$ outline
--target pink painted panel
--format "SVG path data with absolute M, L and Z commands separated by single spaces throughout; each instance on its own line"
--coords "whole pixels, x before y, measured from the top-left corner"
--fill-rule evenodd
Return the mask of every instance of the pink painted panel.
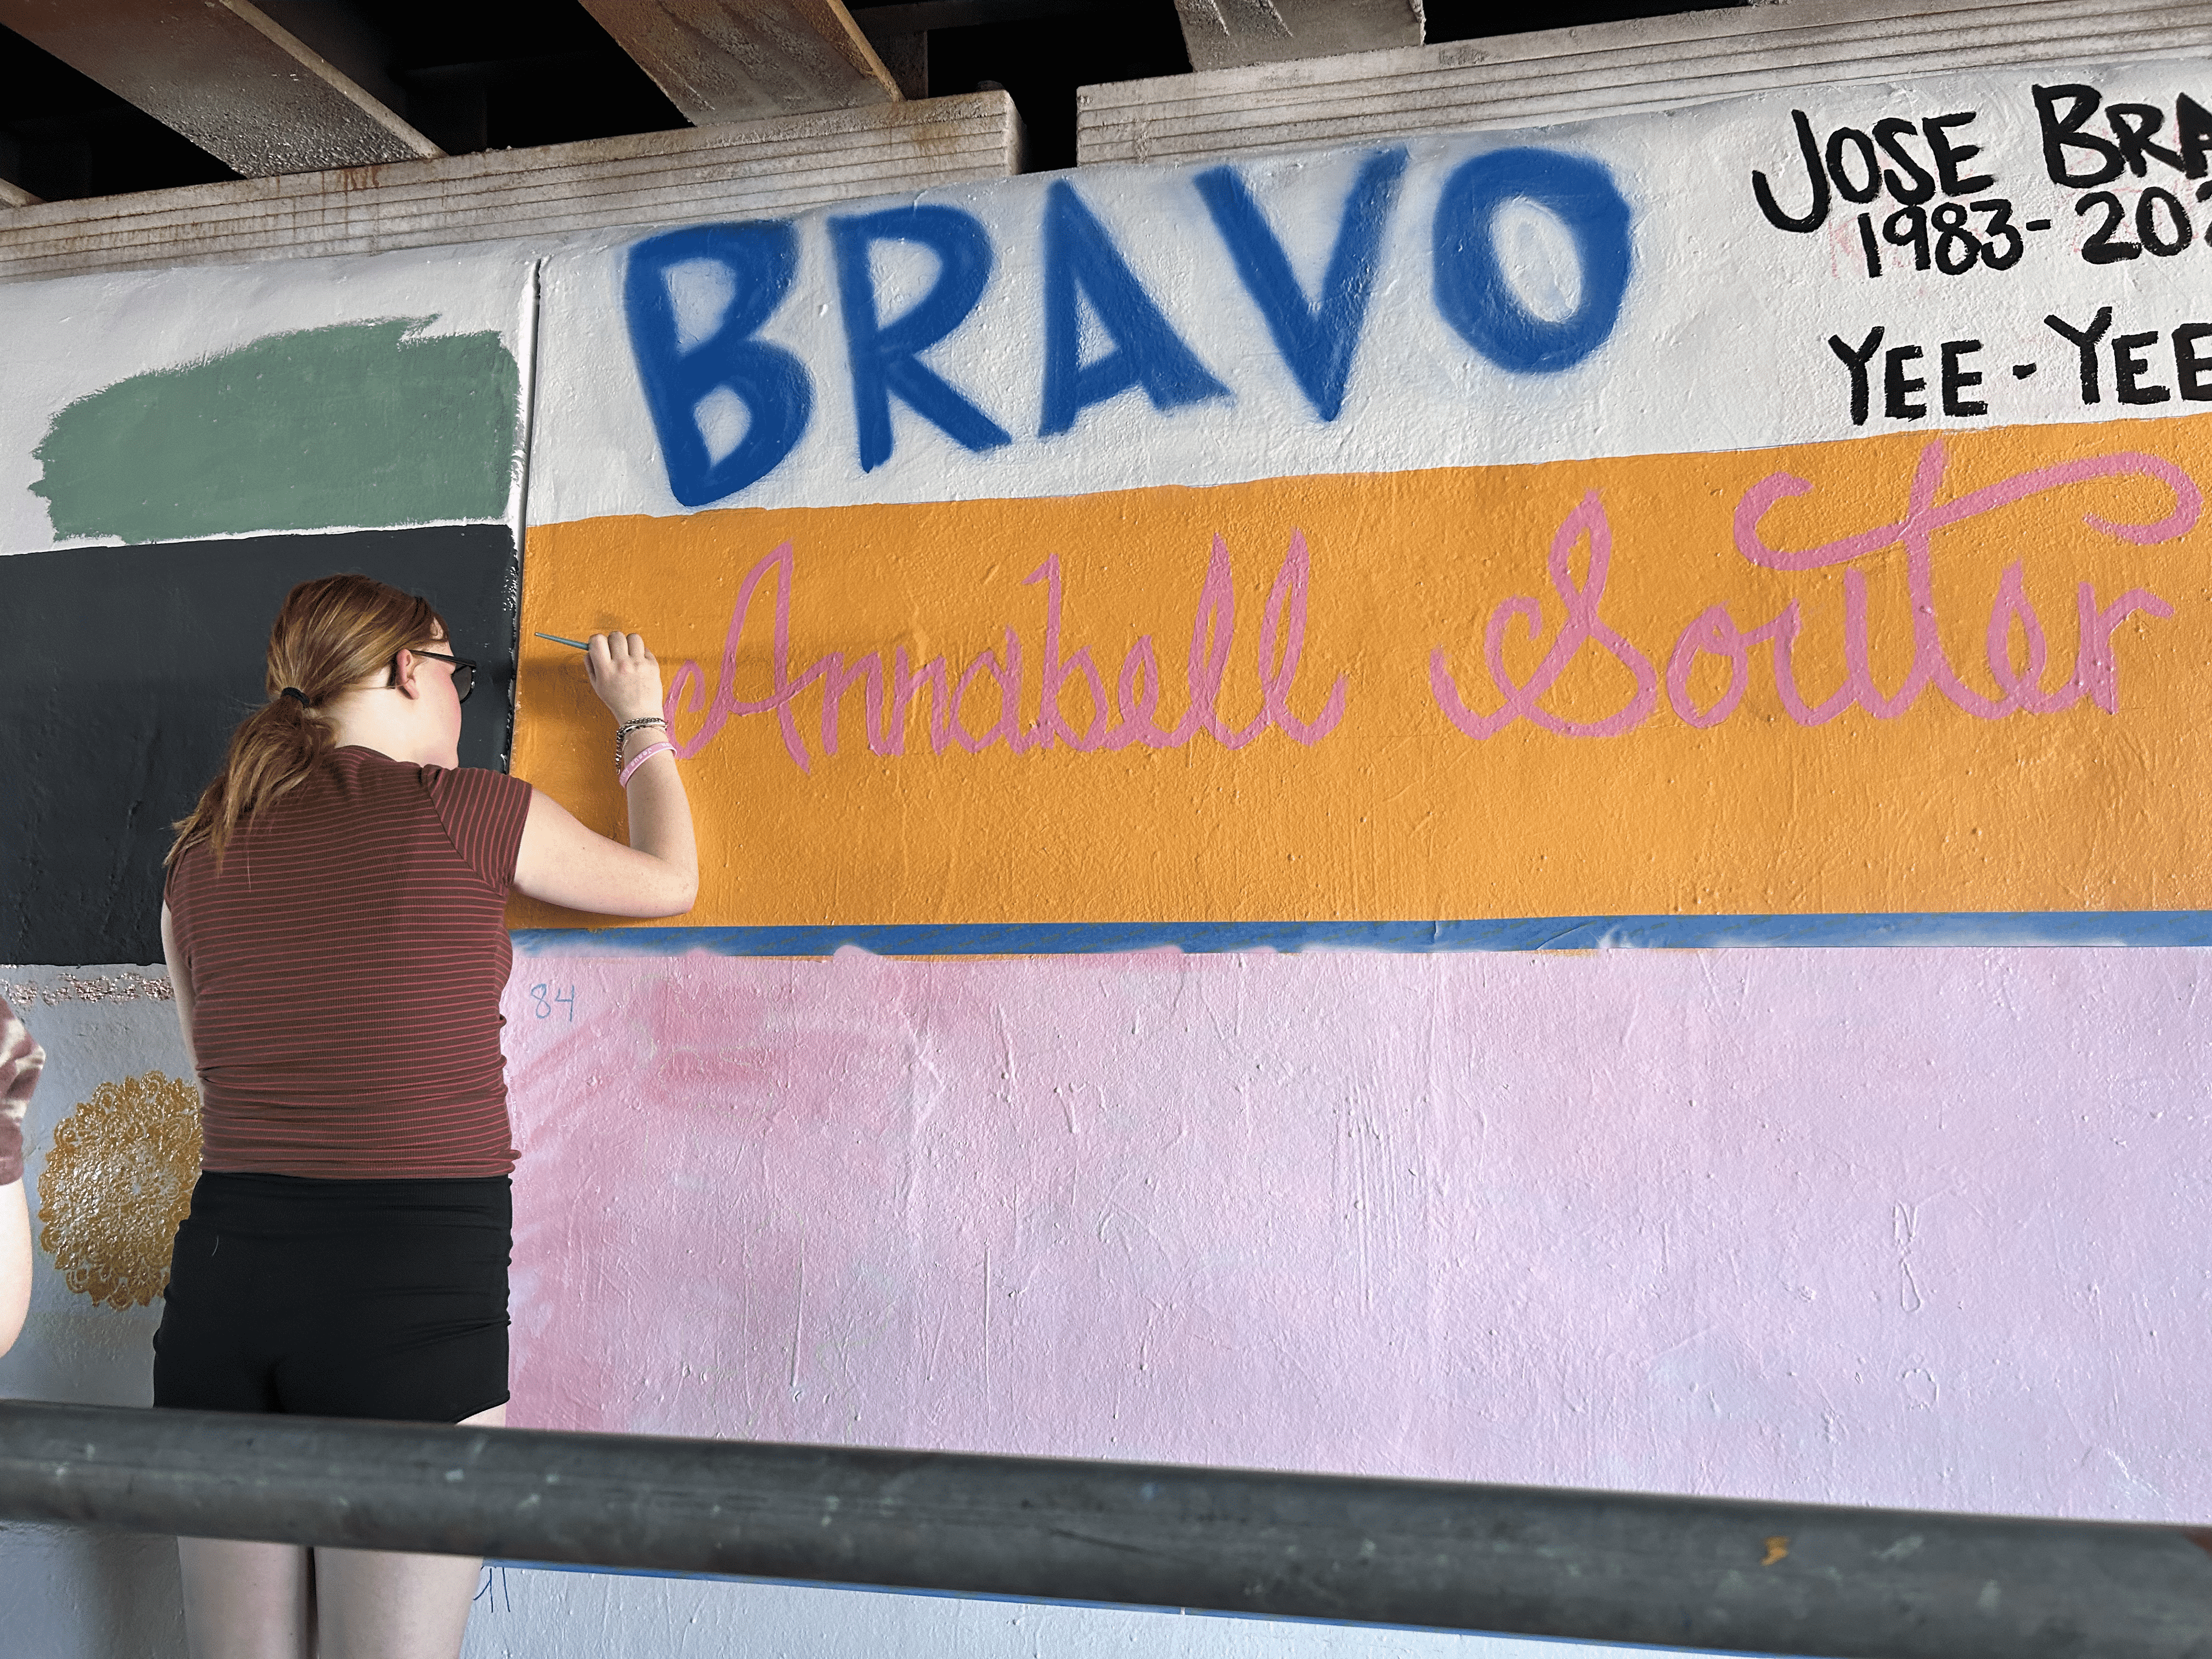
M 580 957 L 522 959 L 506 1002 L 519 1145 L 514 1420 L 538 1425 L 1200 1462 L 2095 1516 L 2202 1520 L 2212 1509 L 2203 1376 L 2212 1372 L 2205 1057 L 2196 1006 L 2212 960 L 2189 951 L 2038 950 L 1073 957 L 933 962 Z

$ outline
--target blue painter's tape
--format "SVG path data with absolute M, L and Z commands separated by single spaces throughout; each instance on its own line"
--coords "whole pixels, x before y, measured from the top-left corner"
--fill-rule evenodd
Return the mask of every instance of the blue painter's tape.
M 2212 946 L 2212 911 L 2063 912 L 1571 917 L 1420 922 L 1401 921 L 915 925 L 516 931 L 512 938 L 521 954 L 679 955 L 694 952 L 738 957 L 816 957 L 849 946 L 890 957 L 990 957 L 1108 953 L 1170 947 L 1194 953 L 1332 949 L 1408 951 L 1926 946 Z

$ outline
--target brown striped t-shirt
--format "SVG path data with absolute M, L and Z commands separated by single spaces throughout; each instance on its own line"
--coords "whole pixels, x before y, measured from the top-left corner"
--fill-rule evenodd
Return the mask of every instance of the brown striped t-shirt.
M 499 1000 L 512 964 L 503 914 L 532 793 L 527 783 L 495 772 L 404 763 L 359 746 L 335 750 L 309 777 L 239 827 L 220 869 L 204 842 L 173 865 L 165 894 L 194 1000 L 193 1034 L 203 1096 L 203 1170 L 349 1179 L 500 1176 L 514 1169 L 501 1047 Z

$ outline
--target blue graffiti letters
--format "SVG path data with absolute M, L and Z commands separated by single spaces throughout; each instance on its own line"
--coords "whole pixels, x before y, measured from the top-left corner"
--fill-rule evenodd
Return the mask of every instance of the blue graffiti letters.
M 974 216 L 946 205 L 915 205 L 830 221 L 853 386 L 860 466 L 871 471 L 890 457 L 894 444 L 890 401 L 894 394 L 971 453 L 1009 444 L 1010 434 L 920 358 L 920 353 L 946 337 L 969 317 L 985 289 L 994 257 L 988 231 Z M 892 322 L 881 320 L 870 263 L 870 248 L 877 242 L 905 242 L 923 246 L 937 256 L 939 269 L 929 291 Z
M 661 449 L 671 491 L 686 507 L 703 506 L 734 494 L 775 470 L 803 437 L 812 411 L 812 388 L 806 368 L 793 352 L 753 337 L 790 291 L 797 264 L 797 237 L 791 224 L 781 222 L 690 228 L 650 238 L 630 249 L 624 284 L 624 303 L 632 350 Z
M 1106 228 L 1065 180 L 1055 180 L 1048 191 L 1043 226 L 1045 360 L 1040 437 L 1068 432 L 1083 409 L 1141 386 L 1158 411 L 1230 393 L 1182 341 L 1119 252 Z M 1087 301 L 1103 331 L 1115 342 L 1115 349 L 1088 365 L 1080 361 L 1080 306 Z
M 1632 276 L 1634 215 L 1615 175 L 1596 160 L 1549 149 L 1510 147 L 1476 155 L 1394 144 L 1343 157 L 1319 173 L 1290 163 L 1265 188 L 1253 168 L 1215 165 L 1166 180 L 1044 178 L 775 222 L 694 226 L 647 237 L 620 255 L 629 341 L 671 494 L 687 509 L 727 502 L 778 474 L 780 501 L 838 492 L 868 474 L 890 497 L 910 500 L 943 467 L 954 490 L 1020 484 L 1030 460 L 1054 489 L 1127 471 L 1112 455 L 1172 431 L 1195 447 L 1220 437 L 1236 468 L 1251 465 L 1255 428 L 1291 416 L 1285 439 L 1365 454 L 1368 432 L 1388 429 L 1406 398 L 1514 399 L 1519 377 L 1556 374 L 1583 363 L 1616 333 Z M 1406 386 L 1370 368 L 1354 391 L 1354 367 L 1386 347 L 1402 364 L 1409 351 L 1443 357 L 1442 381 Z M 839 349 L 853 396 L 853 450 L 846 449 L 835 396 L 828 424 L 815 431 L 816 376 L 836 382 Z M 1972 147 L 1931 141 L 1925 157 L 1891 146 L 1929 191 Z M 1878 152 L 1845 148 L 1854 191 Z M 1036 425 L 1019 406 L 1038 374 Z M 1905 142 L 1879 123 L 1869 144 Z M 1269 397 L 1237 404 L 1246 386 L 1271 387 Z
M 1474 349 L 1502 368 L 1518 374 L 1554 374 L 1576 366 L 1610 337 L 1617 320 L 1631 269 L 1630 210 L 1606 168 L 1594 161 L 1544 149 L 1516 148 L 1489 152 L 1463 163 L 1445 181 L 1433 224 L 1434 295 L 1440 313 Z M 1579 295 L 1570 314 L 1555 319 L 1534 313 L 1510 282 L 1497 252 L 1493 222 L 1501 210 L 1518 199 L 1549 212 L 1567 229 L 1579 258 Z
M 1224 165 L 1200 173 L 1194 181 L 1230 252 L 1244 287 L 1264 317 L 1281 356 L 1322 420 L 1333 422 L 1339 414 L 1375 282 L 1382 238 L 1406 168 L 1407 153 L 1401 149 L 1376 153 L 1365 162 L 1346 198 L 1317 305 L 1309 304 L 1279 240 L 1237 171 Z

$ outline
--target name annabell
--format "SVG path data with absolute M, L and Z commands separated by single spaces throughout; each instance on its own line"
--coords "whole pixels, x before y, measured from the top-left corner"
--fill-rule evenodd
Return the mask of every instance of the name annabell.
M 2188 533 L 2201 516 L 2202 493 L 2185 471 L 2158 457 L 2126 451 L 2031 470 L 1948 500 L 1941 499 L 1948 451 L 1940 440 L 1922 448 L 1900 519 L 1800 550 L 1775 546 L 1764 526 L 1776 507 L 1813 489 L 1795 474 L 1772 473 L 1744 492 L 1734 513 L 1735 550 L 1753 565 L 1781 573 L 1843 568 L 1842 683 L 1808 693 L 1794 661 L 1805 628 L 1797 600 L 1747 626 L 1717 603 L 1704 609 L 1654 653 L 1612 626 L 1602 608 L 1614 548 L 1601 491 L 1591 490 L 1559 526 L 1547 566 L 1560 620 L 1547 639 L 1544 603 L 1514 594 L 1492 607 L 1476 641 L 1433 646 L 1426 665 L 1432 704 L 1454 728 L 1479 742 L 1522 721 L 1564 738 L 1618 738 L 1667 713 L 1695 728 L 1718 726 L 1742 706 L 1759 651 L 1782 711 L 1800 726 L 1820 726 L 1855 707 L 1884 721 L 1902 717 L 1932 691 L 1974 719 L 2057 714 L 2085 701 L 2109 714 L 2122 706 L 2114 634 L 2132 616 L 2171 618 L 2172 606 L 2142 586 L 2101 601 L 2090 580 L 2076 584 L 2071 673 L 2048 684 L 2053 634 L 2028 598 L 2021 562 L 2002 570 L 1982 632 L 1990 695 L 1972 685 L 1944 642 L 1935 578 L 1937 536 L 2033 495 L 2106 480 L 2150 479 L 2171 492 L 2172 509 L 2151 523 L 2119 523 L 2085 512 L 2090 532 L 2128 545 L 2159 544 Z M 1258 706 L 1226 711 L 1224 684 L 1240 632 L 1229 548 L 1216 536 L 1199 590 L 1179 684 L 1172 687 L 1150 634 L 1129 645 L 1109 684 L 1088 647 L 1066 649 L 1060 562 L 1049 556 L 1024 581 L 1044 590 L 1041 638 L 1032 653 L 1016 628 L 957 667 L 942 653 L 915 665 L 902 644 L 853 656 L 832 650 L 794 670 L 789 635 L 798 553 L 787 542 L 752 565 L 739 587 L 713 695 L 696 659 L 678 669 L 666 697 L 671 728 L 704 714 L 678 750 L 688 757 L 706 749 L 733 719 L 773 716 L 790 760 L 803 771 L 838 753 L 843 700 L 861 694 L 866 748 L 878 756 L 904 756 L 918 714 L 932 755 L 1004 746 L 1013 754 L 1182 748 L 1201 738 L 1239 750 L 1273 730 L 1301 744 L 1316 744 L 1340 727 L 1352 690 L 1348 674 L 1301 691 L 1312 562 L 1304 536 L 1294 531 L 1275 574 L 1257 629 Z M 1875 680 L 1876 652 L 1863 560 L 1901 545 L 1905 554 L 1911 666 L 1893 690 Z M 1589 650 L 1611 657 L 1627 673 L 1629 693 L 1610 713 L 1570 718 L 1547 703 L 1559 683 Z M 1516 625 L 1541 658 L 1526 679 L 1510 672 L 1508 646 Z M 1719 695 L 1701 702 L 1692 684 L 1705 657 L 1724 670 Z M 763 587 L 769 591 L 766 649 L 745 644 Z M 739 695 L 741 680 L 765 678 L 756 696 Z

